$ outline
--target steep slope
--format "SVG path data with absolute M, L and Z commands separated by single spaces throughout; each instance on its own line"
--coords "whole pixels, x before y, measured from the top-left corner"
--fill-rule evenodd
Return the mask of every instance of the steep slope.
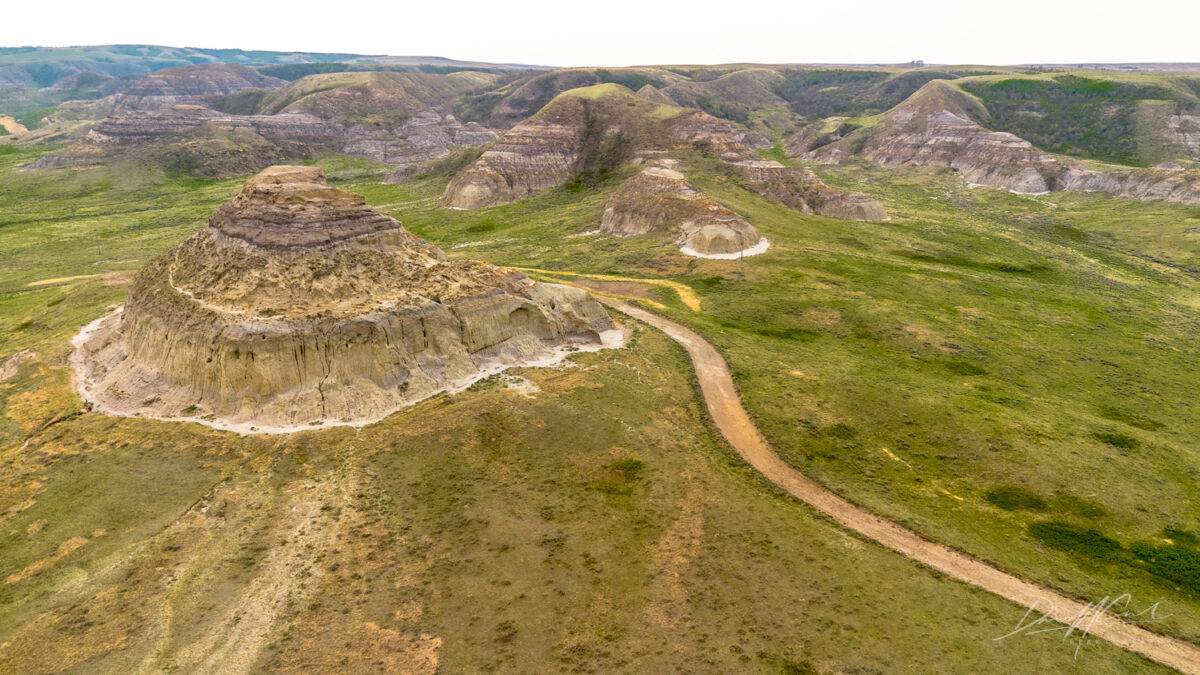
M 209 64 L 165 69 L 143 77 L 116 97 L 119 103 L 128 107 L 140 109 L 154 109 L 179 103 L 197 103 L 211 97 L 228 95 L 252 88 L 270 89 L 283 86 L 286 82 L 278 78 L 264 76 L 254 69 L 238 64 Z
M 369 422 L 442 390 L 458 388 L 502 367 L 551 361 L 566 348 L 599 348 L 614 328 L 605 311 L 586 293 L 576 289 L 535 283 L 520 273 L 470 261 L 449 262 L 438 248 L 404 230 L 398 222 L 369 208 L 362 197 L 328 187 L 319 168 L 278 166 L 262 172 L 216 212 L 207 227 L 147 265 L 133 282 L 123 312 L 96 322 L 79 336 L 74 361 L 84 397 L 99 409 L 112 414 L 169 418 L 192 417 L 234 429 L 285 430 L 310 425 Z
M 671 160 L 659 160 L 622 184 L 610 197 L 606 203 L 600 226 L 601 233 L 620 237 L 646 234 L 654 230 L 666 230 L 685 254 L 698 257 L 735 258 L 758 254 L 767 249 L 768 241 L 741 216 L 694 188 L 676 168 L 678 163 Z
M 492 74 L 469 72 L 442 75 L 384 72 L 358 72 L 308 76 L 249 101 L 252 114 L 232 114 L 217 111 L 207 105 L 230 93 L 266 91 L 250 85 L 274 84 L 274 78 L 266 78 L 243 66 L 206 66 L 175 69 L 150 76 L 121 98 L 115 109 L 86 133 L 86 143 L 40 158 L 33 168 L 87 165 L 122 160 L 165 162 L 173 169 L 207 177 L 226 177 L 255 171 L 283 160 L 306 158 L 322 151 L 335 150 L 401 166 L 441 157 L 455 148 L 479 145 L 495 140 L 497 133 L 477 124 L 462 124 L 444 111 L 449 100 L 461 93 L 491 83 Z
M 1158 168 L 1115 171 L 1094 171 L 1036 149 L 1031 143 L 1008 132 L 988 130 L 981 124 L 989 119 L 989 113 L 978 100 L 951 83 L 935 80 L 869 125 L 850 131 L 847 135 L 833 134 L 823 137 L 837 139 L 809 150 L 802 156 L 822 162 L 838 163 L 856 154 L 883 166 L 946 166 L 954 169 L 970 183 L 1008 189 L 1016 193 L 1040 194 L 1055 190 L 1103 191 L 1118 196 L 1193 204 L 1200 203 L 1200 172 Z M 789 147 L 798 152 L 819 143 L 822 136 L 812 128 L 801 131 L 789 141 Z
M 476 72 L 462 72 L 444 75 L 374 71 L 370 72 L 348 72 L 311 75 L 292 82 L 272 92 L 261 102 L 259 112 L 266 115 L 284 112 L 304 112 L 335 122 L 387 123 L 392 124 L 402 123 L 414 114 L 433 106 L 447 104 L 454 98 L 494 83 L 495 75 Z
M 612 166 L 695 148 L 722 159 L 747 178 L 748 186 L 798 210 L 822 212 L 828 202 L 828 215 L 842 217 L 834 207 L 836 193 L 805 169 L 785 167 L 775 162 L 764 162 L 746 143 L 755 143 L 755 134 L 703 112 L 662 104 L 613 83 L 573 90 L 560 95 L 530 119 L 508 131 L 470 166 L 456 174 L 447 186 L 441 201 L 449 208 L 470 209 L 486 207 L 524 199 L 550 187 L 563 184 L 585 170 Z
M 942 165 L 954 168 L 969 182 L 1005 188 L 1022 193 L 1048 192 L 1057 168 L 1054 161 L 1025 141 L 1010 133 L 990 131 L 977 122 L 987 117 L 987 112 L 980 103 L 950 83 L 934 79 L 903 103 L 889 111 L 875 124 L 813 151 L 810 156 L 820 161 L 836 162 L 855 153 L 884 166 L 922 165 Z

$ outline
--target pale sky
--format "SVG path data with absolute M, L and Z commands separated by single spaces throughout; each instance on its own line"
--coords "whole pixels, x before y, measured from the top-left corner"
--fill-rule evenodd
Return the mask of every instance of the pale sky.
M 565 66 L 748 62 L 777 63 L 894 63 L 922 59 L 929 63 L 965 64 L 1185 61 L 1200 62 L 1200 0 L 1077 1 L 1049 0 L 972 1 L 930 0 L 892 1 L 871 0 L 674 2 L 580 0 L 374 2 L 230 0 L 58 0 L 46 3 L 22 0 L 7 2 L 0 12 L 0 46 L 142 43 L 179 46 L 440 56 L 468 60 Z

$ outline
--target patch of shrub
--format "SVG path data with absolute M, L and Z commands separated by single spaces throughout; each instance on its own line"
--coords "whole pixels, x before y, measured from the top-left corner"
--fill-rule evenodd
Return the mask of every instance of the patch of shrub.
M 1133 427 L 1149 431 L 1155 431 L 1164 428 L 1165 425 L 1155 420 L 1125 412 L 1112 407 L 1105 406 L 1100 408 L 1099 415 L 1106 419 L 1123 423 Z
M 1024 487 L 1015 485 L 1004 485 L 995 487 L 986 491 L 984 495 L 985 500 L 994 505 L 1007 511 L 1030 510 L 1043 511 L 1049 508 L 1046 500 L 1036 493 Z
M 1162 532 L 1164 537 L 1172 540 L 1178 544 L 1193 546 L 1200 544 L 1200 537 L 1189 531 L 1177 528 L 1169 527 L 1164 527 Z
M 724 281 L 722 277 L 718 276 L 709 276 L 711 277 L 706 277 L 688 280 L 688 283 L 694 288 L 698 290 L 709 290 L 721 285 Z
M 469 226 L 465 231 L 472 233 L 488 232 L 496 229 L 498 225 L 495 221 L 488 219 L 490 220 L 485 220 L 475 225 Z
M 622 474 L 627 478 L 631 478 L 637 476 L 644 468 L 644 462 L 635 458 L 625 458 L 614 462 L 610 464 L 610 468 Z
M 1094 432 L 1093 437 L 1102 442 L 1114 447 L 1133 450 L 1141 447 L 1141 442 L 1135 438 L 1125 434 L 1114 432 Z
M 1126 558 L 1126 551 L 1118 541 L 1093 528 L 1086 528 L 1060 521 L 1044 521 L 1030 524 L 1027 530 L 1032 537 L 1050 547 L 1082 555 L 1099 560 L 1118 562 Z
M 844 423 L 837 423 L 823 429 L 823 432 L 827 435 L 837 438 L 844 439 L 850 439 L 856 436 L 856 430 L 851 426 Z
M 1200 592 L 1200 552 L 1177 544 L 1163 546 L 1142 542 L 1133 544 L 1130 548 L 1135 556 L 1146 563 L 1146 569 L 1151 573 L 1185 587 L 1194 592 Z

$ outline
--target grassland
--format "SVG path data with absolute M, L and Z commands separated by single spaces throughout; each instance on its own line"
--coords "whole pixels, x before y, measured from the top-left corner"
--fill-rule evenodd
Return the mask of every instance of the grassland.
M 684 355 L 659 334 L 639 329 L 630 349 L 577 356 L 572 369 L 516 371 L 540 390 L 529 399 L 497 378 L 453 397 L 439 397 L 367 428 L 245 438 L 196 426 L 82 415 L 63 366 L 69 336 L 121 298 L 128 273 L 196 228 L 239 183 L 191 181 L 151 171 L 15 172 L 30 152 L 0 154 L 0 360 L 25 349 L 33 353 L 0 388 L 0 670 L 117 672 L 243 666 L 264 670 L 419 671 L 435 660 L 445 671 L 624 670 L 756 671 L 1156 672 L 1154 665 L 1091 641 L 1078 658 L 1056 633 L 994 641 L 1014 627 L 1023 612 L 855 538 L 774 491 L 712 439 L 702 416 Z M 444 174 L 400 186 L 380 185 L 383 167 L 337 157 L 322 160 L 334 183 L 354 190 L 455 255 L 539 268 L 684 281 L 702 302 L 697 313 L 666 285 L 647 286 L 644 296 L 706 335 L 725 352 L 751 411 L 789 461 L 858 502 L 1028 576 L 1088 597 L 1129 590 L 1139 608 L 1160 600 L 1169 631 L 1194 638 L 1200 626 L 1195 596 L 1134 564 L 1134 543 L 1185 545 L 1197 514 L 1187 363 L 1194 354 L 1194 260 L 1179 229 L 1192 211 L 1079 195 L 1058 204 L 963 188 L 948 175 L 843 169 L 830 180 L 871 187 L 892 209 L 893 223 L 869 225 L 796 215 L 755 197 L 696 157 L 690 177 L 742 212 L 774 242 L 770 254 L 737 262 L 687 260 L 654 236 L 619 241 L 577 235 L 594 227 L 607 192 L 624 175 L 556 190 L 526 202 L 473 213 L 436 209 Z M 1079 540 L 1058 521 L 1113 539 L 1131 559 L 1110 560 L 1050 545 Z
M 1195 583 L 1196 549 L 1170 532 L 1194 533 L 1198 519 L 1195 380 L 1197 235 L 1200 210 L 1073 193 L 1029 199 L 1000 191 L 969 189 L 951 174 L 918 170 L 884 171 L 856 165 L 825 173 L 829 181 L 881 197 L 894 217 L 889 223 L 862 224 L 794 214 L 744 190 L 716 166 L 694 158 L 689 177 L 753 222 L 773 242 L 770 254 L 735 262 L 685 260 L 664 240 L 651 236 L 618 241 L 576 236 L 597 223 L 605 194 L 622 176 L 590 191 L 556 191 L 524 203 L 469 213 L 436 210 L 437 176 L 407 186 L 374 188 L 374 202 L 402 202 L 387 210 L 457 255 L 482 256 L 497 262 L 632 277 L 671 278 L 689 283 L 701 298 L 703 312 L 693 312 L 659 288 L 652 297 L 674 318 L 702 332 L 725 352 L 749 408 L 778 449 L 797 467 L 855 501 L 1007 569 L 1088 599 L 1129 591 L 1142 602 L 1170 605 L 1172 615 L 1160 627 L 1193 640 L 1200 638 L 1200 602 Z M 1055 538 L 1042 522 L 1062 522 L 1121 544 L 1117 556 L 1090 556 L 1087 541 Z M 1028 490 L 1049 505 L 1044 509 L 1002 509 L 986 498 L 987 491 L 1014 486 Z M 1155 564 L 1167 554 L 1180 556 L 1170 573 Z

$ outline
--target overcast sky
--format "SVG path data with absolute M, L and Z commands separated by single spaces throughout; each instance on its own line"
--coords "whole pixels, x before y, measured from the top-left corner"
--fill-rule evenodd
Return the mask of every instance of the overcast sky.
M 179 46 L 443 56 L 457 59 L 567 66 L 747 62 L 780 63 L 894 63 L 920 59 L 930 63 L 1030 63 L 1200 61 L 1200 0 L 1139 0 L 1135 2 L 1059 0 L 911 0 L 790 1 L 656 2 L 649 0 L 531 0 L 523 2 L 425 0 L 420 2 L 213 0 L 174 2 L 167 0 L 56 0 L 52 2 L 13 0 L 0 9 L 0 46 L 142 43 Z

